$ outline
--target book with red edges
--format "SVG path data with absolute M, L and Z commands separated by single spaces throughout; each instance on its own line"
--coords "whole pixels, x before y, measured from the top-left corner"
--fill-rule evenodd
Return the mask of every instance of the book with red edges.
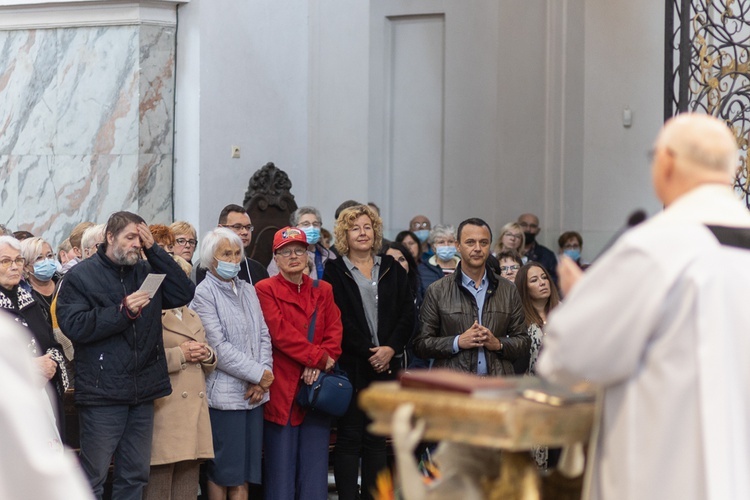
M 430 370 L 412 370 L 400 373 L 399 379 L 402 387 L 408 388 L 445 391 L 472 394 L 479 390 L 516 392 L 523 377 L 481 377 L 474 374 L 446 369 L 434 369 Z
M 400 383 L 404 388 L 462 393 L 479 399 L 509 399 L 522 398 L 553 406 L 562 406 L 579 403 L 592 403 L 596 397 L 593 387 L 585 383 L 572 386 L 559 385 L 536 377 L 520 376 L 488 377 L 481 377 L 474 374 L 444 369 L 433 369 L 431 370 L 417 370 L 402 372 L 399 377 Z

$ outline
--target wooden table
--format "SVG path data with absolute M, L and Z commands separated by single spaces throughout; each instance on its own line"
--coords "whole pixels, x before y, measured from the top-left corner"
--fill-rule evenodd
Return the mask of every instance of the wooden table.
M 591 402 L 557 406 L 532 401 L 513 395 L 496 399 L 475 397 L 462 393 L 434 390 L 402 388 L 398 382 L 377 382 L 360 393 L 359 404 L 373 421 L 370 427 L 371 433 L 390 436 L 392 415 L 398 406 L 404 403 L 414 404 L 414 418 L 426 420 L 424 441 L 452 441 L 476 446 L 495 448 L 514 456 L 512 468 L 528 467 L 532 461 L 527 451 L 539 446 L 560 447 L 577 443 L 587 443 L 590 439 L 595 417 L 595 404 Z M 519 492 L 502 498 L 572 498 L 558 493 L 541 495 L 541 489 L 548 490 L 537 483 L 536 496 L 528 496 L 528 492 Z M 573 498 L 580 498 L 580 480 Z
M 360 393 L 359 404 L 373 420 L 372 433 L 390 435 L 391 415 L 400 404 L 408 402 L 415 405 L 415 417 L 426 419 L 425 440 L 434 441 L 446 440 L 513 451 L 529 450 L 536 446 L 559 447 L 589 440 L 594 418 L 594 403 L 579 403 L 560 407 L 534 402 L 520 397 L 499 399 L 479 399 L 466 394 L 432 390 L 404 389 L 396 382 L 377 382 Z

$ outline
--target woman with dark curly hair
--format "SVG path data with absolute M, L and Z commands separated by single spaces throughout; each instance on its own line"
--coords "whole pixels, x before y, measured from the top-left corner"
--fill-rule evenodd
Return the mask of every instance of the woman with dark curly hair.
M 342 351 L 338 364 L 347 372 L 355 391 L 346 414 L 339 419 L 337 429 L 337 440 L 334 452 L 334 472 L 339 498 L 345 500 L 357 499 L 357 481 L 360 459 L 362 459 L 362 499 L 369 499 L 378 473 L 387 466 L 385 438 L 368 433 L 367 428 L 370 421 L 357 405 L 357 393 L 376 380 L 393 380 L 401 362 L 400 355 L 413 331 L 414 319 L 414 300 L 409 286 L 407 272 L 390 255 L 378 255 L 382 238 L 382 222 L 379 216 L 367 206 L 359 205 L 340 212 L 334 231 L 336 246 L 341 258 L 326 263 L 324 277 L 333 287 L 334 299 L 340 310 L 343 328 Z

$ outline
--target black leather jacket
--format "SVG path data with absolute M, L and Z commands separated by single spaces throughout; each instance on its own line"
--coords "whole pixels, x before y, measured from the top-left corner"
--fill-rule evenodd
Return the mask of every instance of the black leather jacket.
M 448 368 L 460 371 L 475 373 L 478 359 L 478 348 L 462 349 L 457 353 L 453 353 L 454 338 L 471 327 L 478 315 L 478 308 L 475 299 L 461 284 L 462 273 L 460 263 L 455 273 L 436 282 L 428 288 L 420 311 L 421 329 L 414 343 L 417 356 L 424 358 L 434 358 L 434 367 Z M 481 324 L 490 330 L 502 343 L 502 350 L 495 352 L 485 351 L 488 375 L 514 375 L 513 363 L 518 359 L 529 356 L 530 342 L 524 322 L 524 315 L 520 297 L 514 285 L 508 281 L 497 276 L 487 267 L 488 284 Z
M 400 367 L 401 359 L 394 356 L 390 362 L 391 371 L 379 374 L 375 372 L 368 361 L 372 354 L 369 349 L 374 347 L 367 322 L 361 296 L 356 282 L 347 268 L 343 258 L 338 258 L 327 262 L 323 279 L 332 285 L 336 304 L 341 311 L 341 319 L 343 327 L 342 352 L 339 362 L 340 367 L 346 372 L 355 389 L 366 387 L 372 381 L 394 379 Z M 382 255 L 378 286 L 378 337 L 380 345 L 392 347 L 397 354 L 402 353 L 407 342 L 412 334 L 414 322 L 414 302 L 405 270 L 388 255 Z

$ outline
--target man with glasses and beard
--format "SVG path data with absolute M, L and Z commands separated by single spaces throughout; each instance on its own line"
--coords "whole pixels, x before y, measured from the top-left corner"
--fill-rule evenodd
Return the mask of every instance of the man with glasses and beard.
M 69 271 L 59 293 L 57 303 L 57 318 L 63 331 L 68 332 L 76 351 L 75 401 L 78 409 L 80 428 L 81 463 L 96 496 L 101 499 L 110 461 L 115 457 L 113 498 L 141 498 L 143 487 L 148 483 L 153 421 L 153 401 L 171 393 L 162 339 L 161 310 L 182 307 L 193 298 L 194 286 L 173 259 L 156 244 L 144 220 L 138 215 L 128 212 L 116 212 L 109 217 L 105 232 L 106 238 L 93 256 L 81 262 Z M 165 274 L 164 281 L 151 298 L 147 291 L 138 291 L 149 273 Z M 146 260 L 140 258 L 142 249 Z

